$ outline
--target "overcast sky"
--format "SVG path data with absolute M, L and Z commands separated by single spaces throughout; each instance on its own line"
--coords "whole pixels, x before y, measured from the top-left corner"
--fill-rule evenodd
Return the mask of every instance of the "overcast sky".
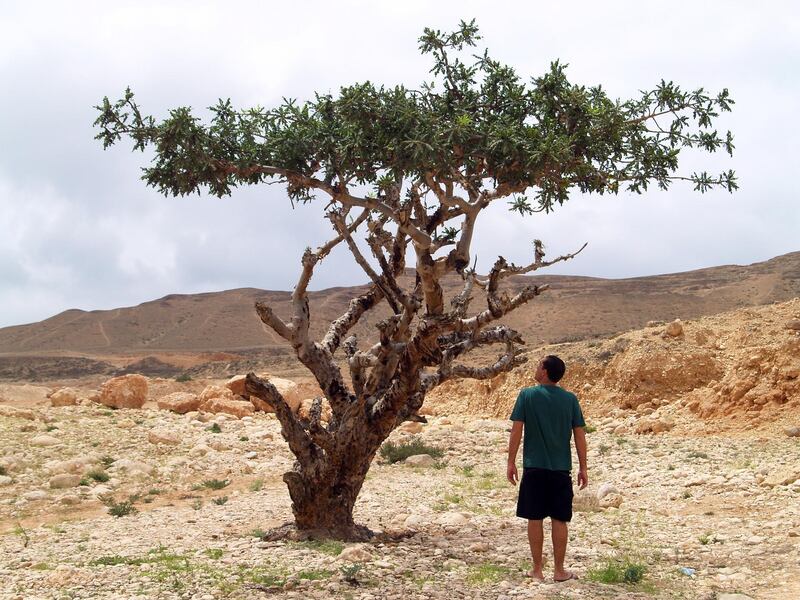
M 682 171 L 735 169 L 740 179 L 740 192 L 695 194 L 687 184 L 638 196 L 575 196 L 554 214 L 519 219 L 498 206 L 479 223 L 474 250 L 484 271 L 499 253 L 521 264 L 529 257 L 532 238 L 542 238 L 553 256 L 590 242 L 579 258 L 550 272 L 618 278 L 680 271 L 731 263 L 748 264 L 800 249 L 800 217 L 796 187 L 800 45 L 800 6 L 795 2 L 604 2 L 402 1 L 202 2 L 47 2 L 2 0 L 0 6 L 0 326 L 37 321 L 72 307 L 90 310 L 133 305 L 168 294 L 214 291 L 246 286 L 291 290 L 304 246 L 321 244 L 330 233 L 317 205 L 292 210 L 279 185 L 242 190 L 227 198 L 163 198 L 138 179 L 146 157 L 121 144 L 106 151 L 93 138 L 94 107 L 106 95 L 115 100 L 129 84 L 143 108 L 161 118 L 173 106 L 207 107 L 224 96 L 240 107 L 276 105 L 282 97 L 311 98 L 314 91 L 336 91 L 339 86 L 363 80 L 413 86 L 429 78 L 430 61 L 418 54 L 417 39 L 426 25 L 450 31 L 460 19 L 476 18 L 489 53 L 526 77 L 541 75 L 555 58 L 569 64 L 568 77 L 577 84 L 603 84 L 612 97 L 626 98 L 669 78 L 686 88 L 729 89 L 737 105 L 718 125 L 735 133 L 735 154 L 686 156 Z M 366 279 L 344 249 L 338 249 L 317 268 L 312 288 L 361 283 Z

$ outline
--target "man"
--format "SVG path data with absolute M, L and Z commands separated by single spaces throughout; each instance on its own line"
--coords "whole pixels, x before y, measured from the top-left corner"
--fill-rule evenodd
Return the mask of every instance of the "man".
M 512 485 L 516 485 L 518 478 L 516 456 L 524 430 L 523 464 L 524 470 L 519 492 L 517 516 L 528 520 L 528 536 L 534 568 L 527 575 L 543 582 L 543 519 L 550 516 L 554 562 L 554 581 L 559 582 L 575 579 L 575 575 L 564 568 L 569 522 L 572 516 L 572 492 L 570 439 L 574 436 L 579 462 L 577 482 L 582 490 L 588 485 L 587 450 L 584 419 L 576 396 L 557 385 L 563 376 L 566 368 L 564 362 L 556 356 L 548 355 L 538 364 L 535 376 L 538 386 L 521 389 L 510 418 L 513 422 L 509 445 L 507 476 Z

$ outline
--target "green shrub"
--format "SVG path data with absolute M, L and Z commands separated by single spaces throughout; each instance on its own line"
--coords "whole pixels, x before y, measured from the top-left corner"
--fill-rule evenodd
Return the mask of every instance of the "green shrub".
M 7 470 L 5 466 L 0 465 L 0 476 L 6 476 L 7 474 Z
M 213 433 L 219 433 L 222 431 L 220 425 L 217 423 L 213 423 L 207 430 Z
M 510 571 L 509 567 L 493 564 L 484 564 L 473 567 L 467 577 L 467 582 L 474 585 L 493 583 L 497 582 L 504 578 Z
M 222 489 L 226 487 L 230 484 L 230 480 L 209 479 L 202 482 L 202 486 L 209 489 L 216 490 Z
M 344 550 L 344 545 L 341 541 L 324 539 L 322 540 L 309 540 L 298 543 L 300 546 L 325 554 L 332 556 L 337 556 Z
M 175 381 L 178 382 L 187 382 L 192 380 L 192 376 L 187 373 L 183 373 L 175 377 Z
M 258 478 L 252 482 L 251 483 L 249 487 L 250 491 L 256 492 L 260 491 L 263 487 L 264 481 L 262 478 Z
M 227 503 L 229 498 L 227 497 L 229 496 L 221 496 L 212 499 L 212 502 L 217 505 L 223 505 Z
M 137 513 L 138 511 L 130 500 L 123 501 L 118 503 L 112 500 L 107 504 L 108 508 L 108 514 L 117 517 L 121 517 Z
M 88 477 L 93 480 L 99 482 L 107 482 L 110 478 L 108 474 L 104 471 L 99 469 L 94 469 L 87 473 Z
M 603 564 L 596 568 L 589 569 L 586 576 L 589 580 L 607 584 L 636 584 L 643 580 L 647 568 L 641 563 L 633 562 L 628 558 L 610 558 Z
M 211 559 L 216 560 L 223 556 L 223 550 L 219 548 L 210 548 L 205 550 L 205 554 Z
M 388 463 L 392 464 L 404 460 L 409 457 L 415 455 L 427 454 L 434 458 L 441 458 L 444 452 L 438 448 L 426 445 L 422 440 L 415 438 L 409 442 L 398 444 L 391 442 L 387 442 L 380 447 L 380 454 Z
M 113 457 L 106 455 L 107 456 L 103 456 L 100 460 L 101 464 L 106 468 L 110 467 L 115 461 L 116 459 Z

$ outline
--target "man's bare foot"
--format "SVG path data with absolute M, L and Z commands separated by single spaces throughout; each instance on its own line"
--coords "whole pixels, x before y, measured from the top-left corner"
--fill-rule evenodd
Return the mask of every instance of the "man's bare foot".
M 525 576 L 542 582 L 544 581 L 544 577 L 541 569 L 537 570 L 535 569 L 531 569 L 525 573 Z
M 569 571 L 561 571 L 563 572 L 554 573 L 554 582 L 558 583 L 578 579 L 576 575 Z

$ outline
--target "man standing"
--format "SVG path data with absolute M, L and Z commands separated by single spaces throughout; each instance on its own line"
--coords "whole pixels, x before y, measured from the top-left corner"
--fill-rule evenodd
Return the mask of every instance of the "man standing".
M 571 476 L 571 459 L 570 440 L 573 434 L 579 461 L 578 484 L 582 490 L 588 485 L 587 448 L 584 419 L 576 396 L 557 385 L 563 376 L 566 368 L 564 362 L 556 356 L 548 355 L 540 362 L 535 373 L 535 379 L 540 385 L 521 389 L 510 418 L 513 422 L 510 438 L 507 472 L 508 479 L 515 486 L 518 480 L 516 456 L 524 430 L 523 464 L 524 470 L 519 492 L 517 516 L 528 520 L 528 536 L 534 568 L 527 574 L 543 582 L 543 518 L 550 517 L 551 521 L 555 582 L 563 582 L 577 577 L 565 569 L 564 564 L 568 535 L 568 523 L 571 519 L 573 494 Z

